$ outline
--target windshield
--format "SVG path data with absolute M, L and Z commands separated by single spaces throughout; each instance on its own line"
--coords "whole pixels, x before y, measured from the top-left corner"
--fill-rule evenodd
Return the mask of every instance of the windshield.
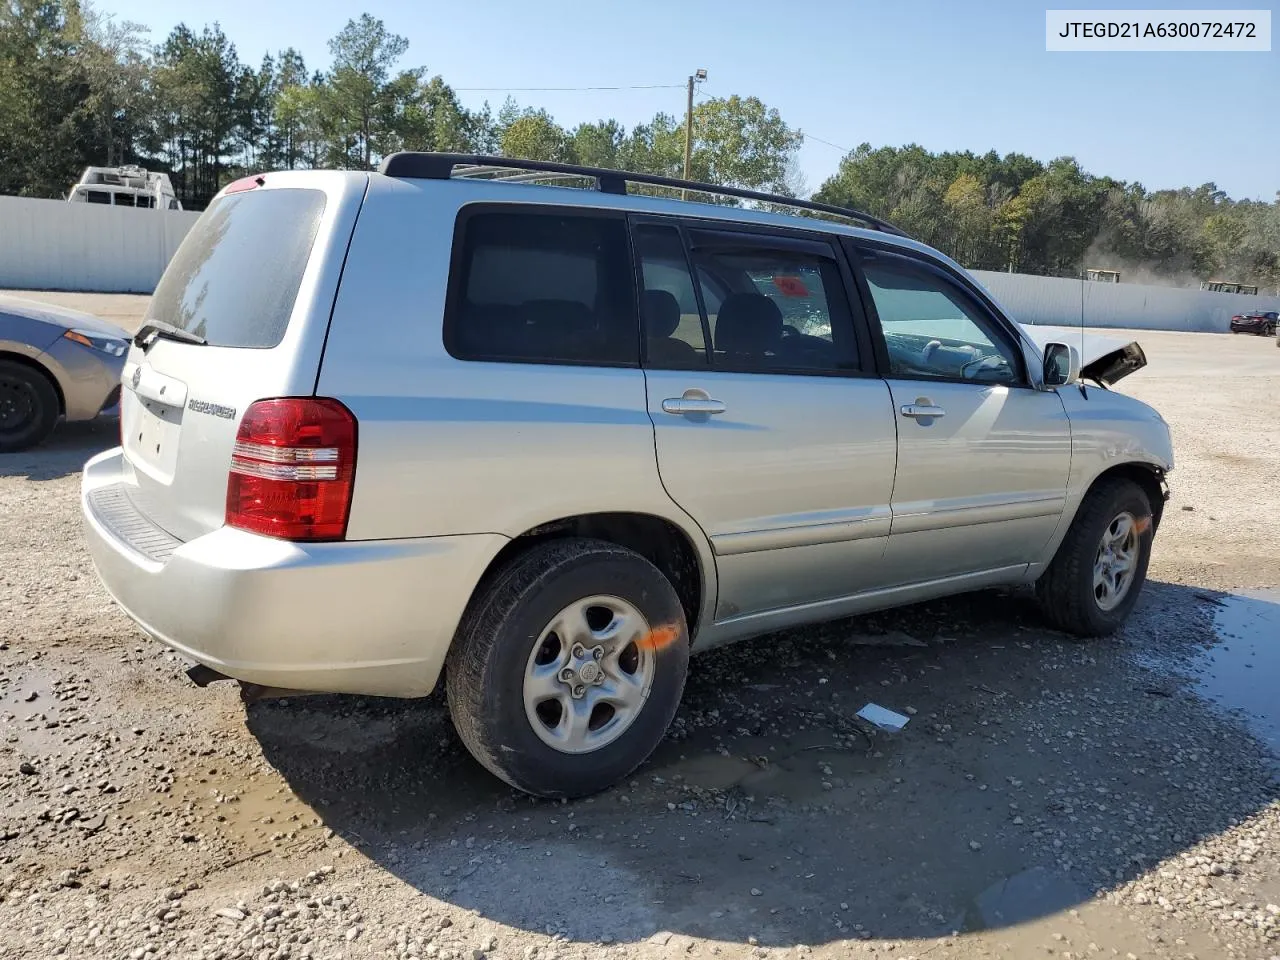
M 284 336 L 325 205 L 324 192 L 304 189 L 269 189 L 224 196 L 213 203 L 187 235 L 162 278 L 151 301 L 146 321 L 159 321 L 193 333 L 214 346 L 265 348 L 276 346 Z

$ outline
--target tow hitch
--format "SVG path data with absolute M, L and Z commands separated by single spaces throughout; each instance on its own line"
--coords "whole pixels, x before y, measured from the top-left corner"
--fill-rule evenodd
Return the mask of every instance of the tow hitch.
M 203 688 L 212 683 L 223 681 L 231 681 L 239 684 L 241 701 L 247 704 L 254 703 L 264 699 L 289 698 L 318 695 L 314 692 L 272 687 L 250 682 L 237 680 L 203 664 L 194 664 L 186 670 L 187 677 L 197 686 Z

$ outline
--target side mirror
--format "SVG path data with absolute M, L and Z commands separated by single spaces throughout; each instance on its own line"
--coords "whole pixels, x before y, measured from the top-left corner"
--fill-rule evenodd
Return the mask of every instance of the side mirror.
M 1044 385 L 1049 388 L 1073 384 L 1079 380 L 1081 373 L 1081 357 L 1077 348 L 1068 344 L 1053 342 L 1045 346 L 1043 361 Z

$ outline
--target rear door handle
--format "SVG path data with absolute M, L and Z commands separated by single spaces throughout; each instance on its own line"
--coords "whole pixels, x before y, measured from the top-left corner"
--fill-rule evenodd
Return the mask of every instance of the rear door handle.
M 723 401 L 710 398 L 682 397 L 664 399 L 660 405 L 663 412 L 674 415 L 688 415 L 692 414 L 711 415 L 724 413 L 727 408 Z
M 918 402 L 904 405 L 900 409 L 902 416 L 915 419 L 929 419 L 945 417 L 946 413 L 944 409 L 933 404 Z

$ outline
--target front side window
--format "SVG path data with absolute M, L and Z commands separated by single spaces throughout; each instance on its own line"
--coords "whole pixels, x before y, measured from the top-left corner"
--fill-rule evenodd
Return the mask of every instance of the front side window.
M 88 189 L 83 192 L 87 202 L 90 203 L 111 205 L 111 193 L 104 190 Z
M 450 288 L 450 306 L 445 324 L 445 346 L 454 357 L 470 360 L 613 365 L 638 363 L 638 341 L 625 221 L 620 217 L 592 216 L 545 210 L 464 213 Z
M 995 323 L 970 295 L 941 272 L 911 257 L 881 252 L 863 252 L 862 265 L 888 351 L 891 377 L 973 380 L 982 383 L 1012 383 L 1020 381 L 1016 352 L 997 331 Z

